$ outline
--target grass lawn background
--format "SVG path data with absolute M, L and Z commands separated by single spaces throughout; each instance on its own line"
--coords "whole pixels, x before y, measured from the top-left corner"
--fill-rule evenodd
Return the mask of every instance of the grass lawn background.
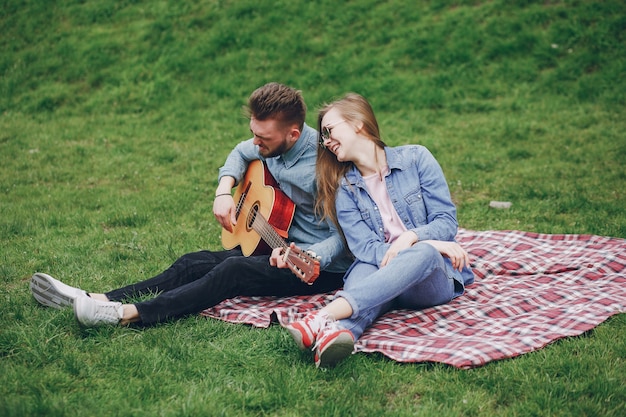
M 102 291 L 155 275 L 186 251 L 220 248 L 219 231 L 211 207 L 218 169 L 234 144 L 251 136 L 242 109 L 250 92 L 268 81 L 279 81 L 301 89 L 309 107 L 308 124 L 315 125 L 317 107 L 351 90 L 371 100 L 387 144 L 423 143 L 442 165 L 457 207 L 460 227 L 475 230 L 517 230 L 626 237 L 626 77 L 626 6 L 621 1 L 273 1 L 101 1 L 3 1 L 0 11 L 0 245 L 0 415 L 237 415 L 386 415 L 503 415 L 622 415 L 626 412 L 625 315 L 617 315 L 584 336 L 559 341 L 537 352 L 464 372 L 438 364 L 399 364 L 378 355 L 357 354 L 333 370 L 321 373 L 278 326 L 263 330 L 192 317 L 142 331 L 123 328 L 80 329 L 69 312 L 40 308 L 27 290 L 31 274 L 39 270 L 91 291 Z M 490 200 L 512 201 L 509 210 L 489 209 Z

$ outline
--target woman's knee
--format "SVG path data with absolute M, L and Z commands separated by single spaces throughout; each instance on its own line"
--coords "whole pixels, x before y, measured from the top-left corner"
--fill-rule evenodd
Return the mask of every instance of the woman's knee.
M 399 306 L 405 308 L 421 309 L 449 303 L 454 297 L 454 280 L 446 274 L 445 270 L 437 268 L 433 273 L 426 277 L 419 283 L 407 289 L 403 294 L 398 297 L 397 301 Z
M 441 255 L 435 247 L 428 243 L 423 242 L 419 242 L 414 245 L 411 248 L 407 249 L 412 255 L 421 259 L 437 259 L 441 257 Z

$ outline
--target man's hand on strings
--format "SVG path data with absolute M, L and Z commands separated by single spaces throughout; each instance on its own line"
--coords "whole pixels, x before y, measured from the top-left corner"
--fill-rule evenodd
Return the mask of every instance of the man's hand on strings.
M 236 210 L 233 198 L 230 195 L 224 194 L 215 197 L 213 204 L 213 212 L 215 217 L 220 224 L 225 229 L 229 232 L 233 233 L 233 226 L 236 225 Z
M 233 232 L 233 226 L 236 225 L 236 210 L 234 201 L 231 195 L 231 191 L 236 182 L 235 178 L 227 175 L 220 178 L 218 186 L 215 192 L 215 197 L 213 203 L 213 212 L 216 219 L 224 229 L 231 233 Z

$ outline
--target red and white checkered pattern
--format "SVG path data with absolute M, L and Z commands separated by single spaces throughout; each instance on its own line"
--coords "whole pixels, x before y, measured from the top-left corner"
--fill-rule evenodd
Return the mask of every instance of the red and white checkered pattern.
M 379 352 L 394 360 L 402 362 L 439 362 L 462 368 L 480 366 L 494 360 L 514 357 L 540 348 L 560 338 L 578 335 L 593 328 L 614 314 L 626 312 L 626 240 L 589 235 L 552 235 L 513 231 L 489 231 L 479 232 L 460 229 L 456 240 L 469 252 L 476 279 L 475 283 L 467 288 L 465 294 L 448 304 L 419 311 L 397 310 L 387 313 L 371 326 L 356 343 L 356 352 Z M 274 320 L 282 324 L 301 318 L 309 311 L 320 308 L 332 299 L 332 293 L 313 296 L 285 297 L 240 297 L 223 302 L 201 314 L 233 323 L 244 323 L 267 328 Z

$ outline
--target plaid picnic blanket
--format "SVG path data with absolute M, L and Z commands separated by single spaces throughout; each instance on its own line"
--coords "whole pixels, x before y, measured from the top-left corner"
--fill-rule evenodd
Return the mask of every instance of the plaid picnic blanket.
M 460 229 L 456 240 L 469 252 L 476 282 L 466 288 L 466 293 L 448 304 L 418 311 L 394 310 L 379 318 L 356 343 L 355 352 L 379 352 L 394 360 L 402 362 L 439 362 L 462 368 L 481 366 L 491 361 L 515 357 L 540 348 L 560 338 L 578 335 L 593 328 L 614 314 L 626 312 L 626 240 L 592 235 L 553 235 L 514 231 L 472 231 Z M 259 327 L 267 327 L 273 322 L 284 324 L 302 317 L 309 311 L 320 308 L 332 299 L 332 294 L 322 294 L 311 297 L 240 297 L 228 300 L 201 313 L 207 316 L 233 323 L 245 323 Z

